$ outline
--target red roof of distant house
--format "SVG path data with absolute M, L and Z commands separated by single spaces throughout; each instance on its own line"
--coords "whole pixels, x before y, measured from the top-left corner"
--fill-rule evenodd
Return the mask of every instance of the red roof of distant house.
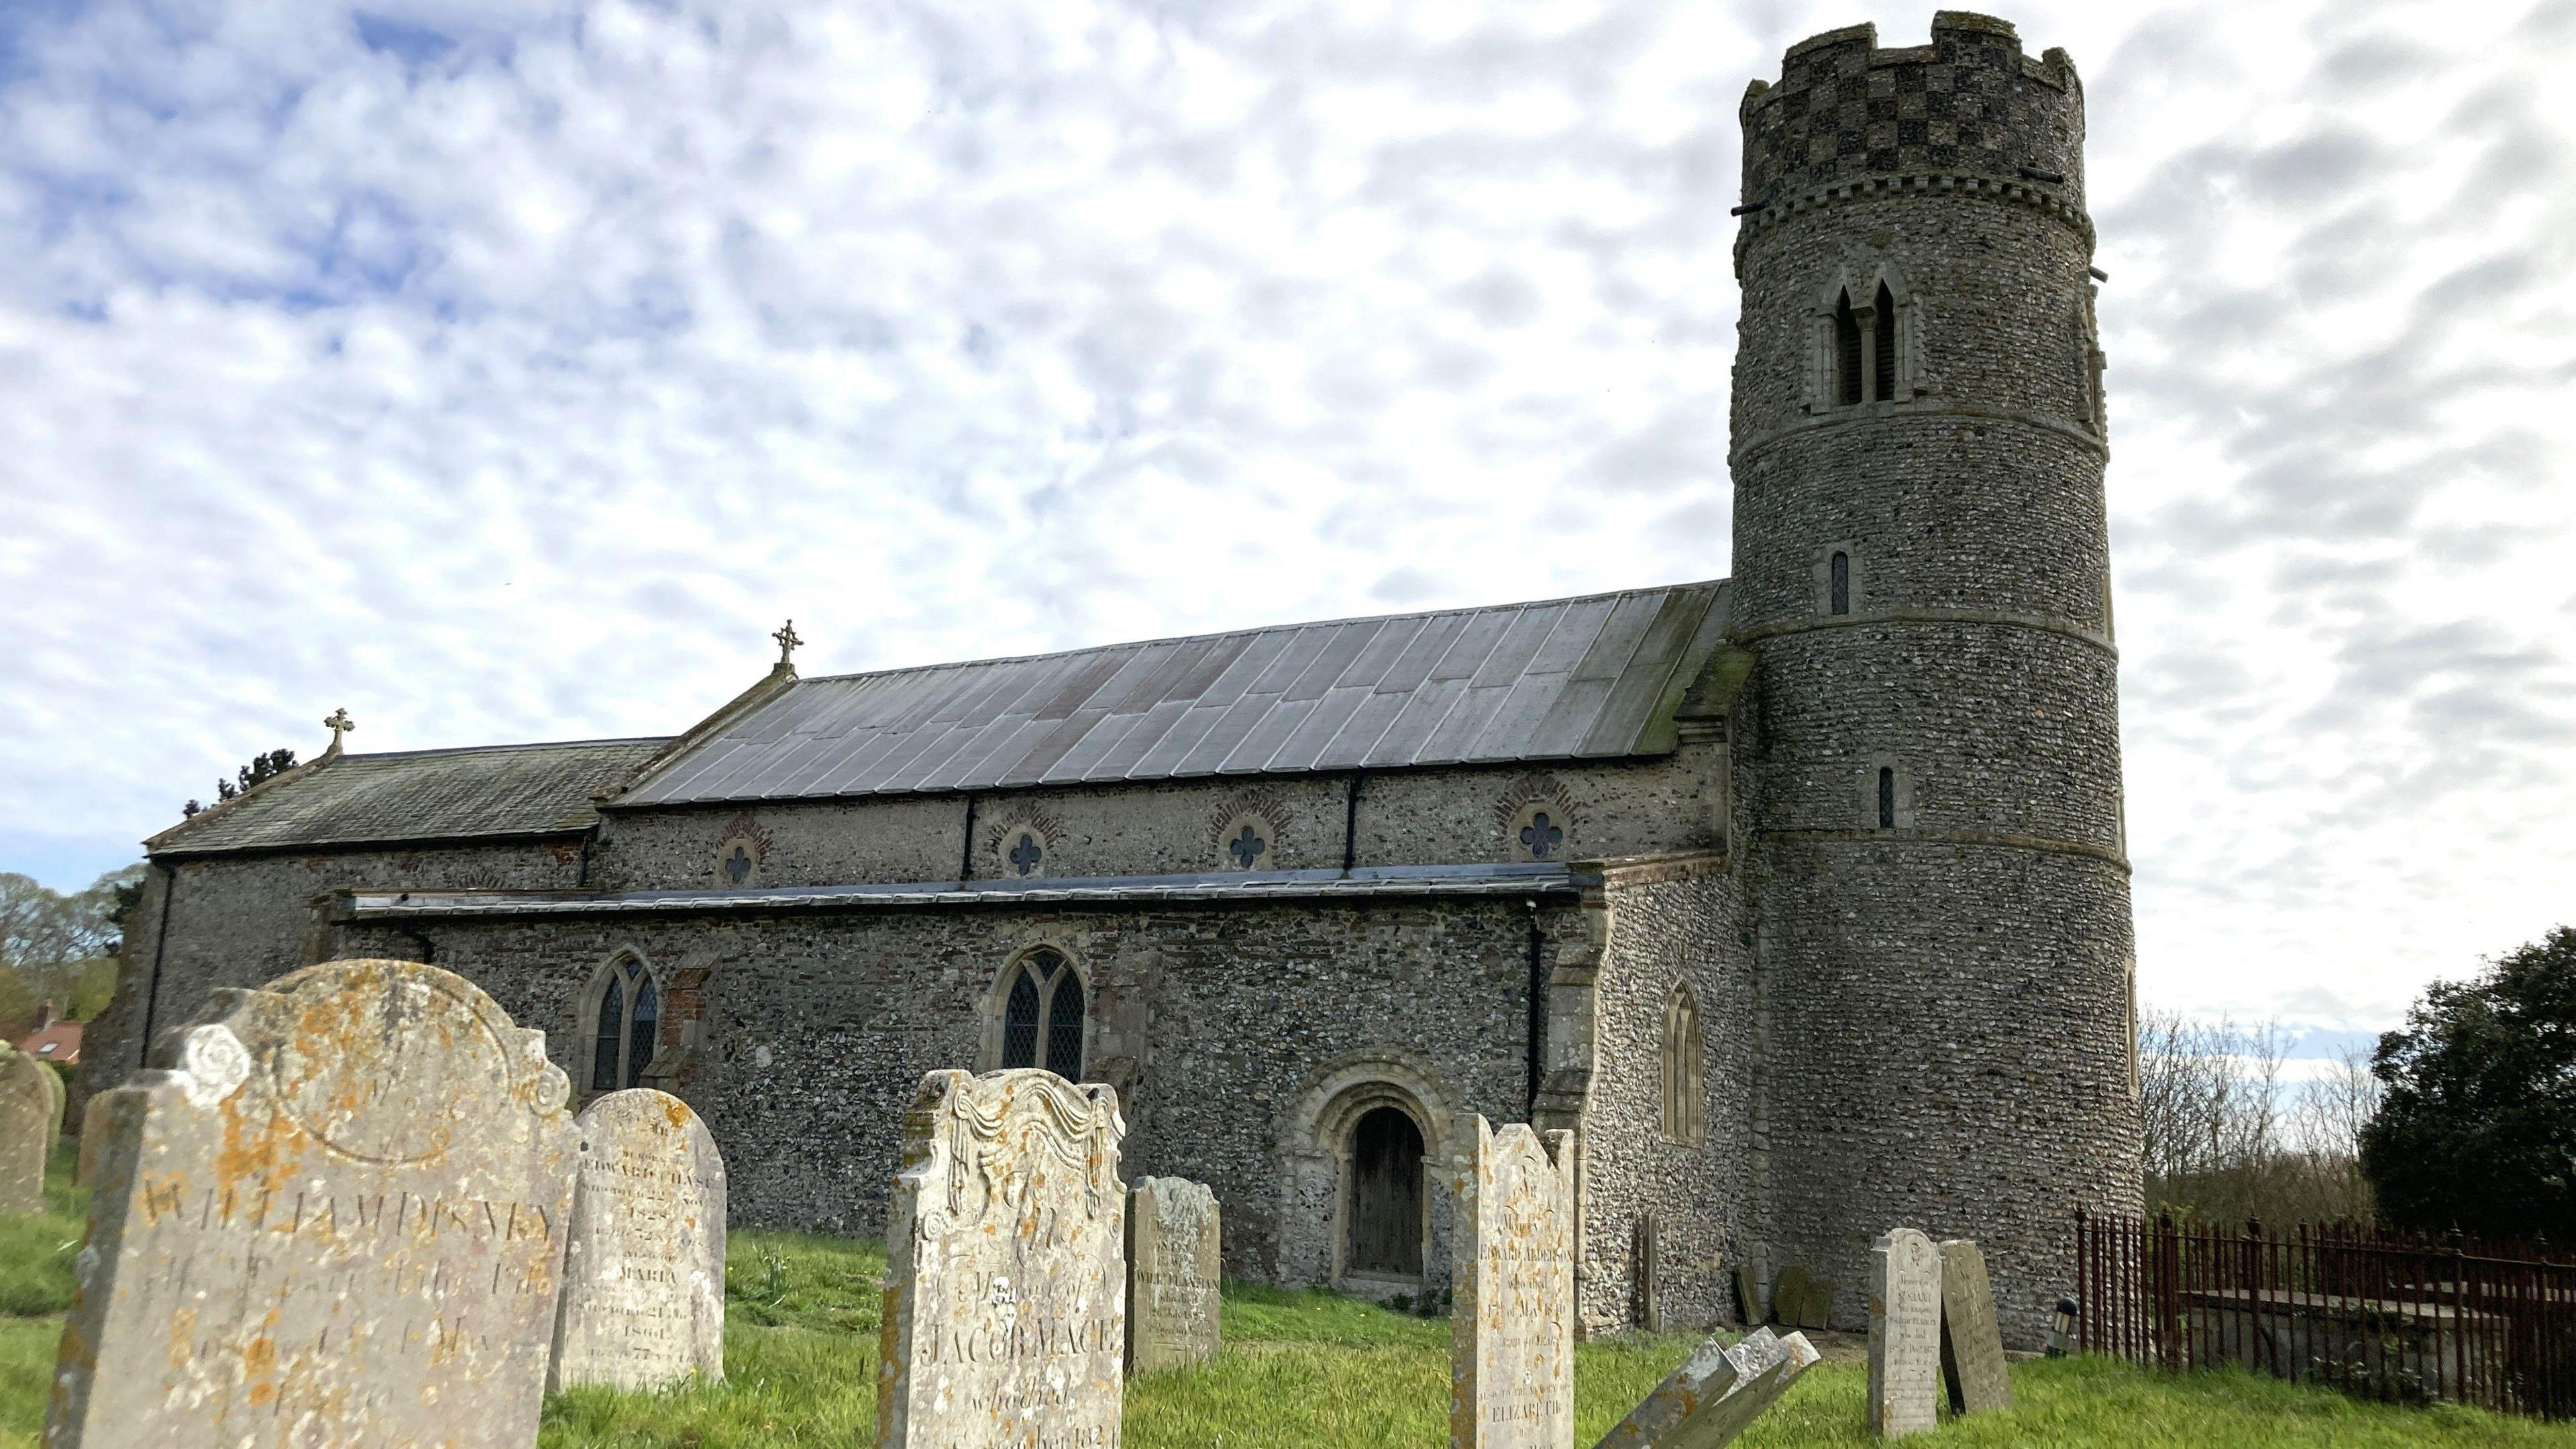
M 83 1034 L 83 1023 L 71 1020 L 58 1020 L 20 1039 L 16 1044 L 18 1049 L 42 1060 L 69 1065 L 78 1063 Z

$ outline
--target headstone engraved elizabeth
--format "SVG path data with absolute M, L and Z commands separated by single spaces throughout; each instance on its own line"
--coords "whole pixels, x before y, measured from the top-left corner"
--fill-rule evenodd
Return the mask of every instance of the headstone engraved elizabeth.
M 1800 1332 L 1777 1336 L 1762 1326 L 1730 1348 L 1710 1337 L 1594 1449 L 1720 1449 L 1781 1397 L 1819 1355 Z
M 1128 1246 L 1127 1369 L 1134 1373 L 1198 1363 L 1214 1358 L 1220 1345 L 1220 1213 L 1214 1194 L 1207 1186 L 1177 1178 L 1145 1177 L 1132 1186 L 1127 1219 Z
M 1924 1233 L 1910 1228 L 1896 1228 L 1878 1239 L 1871 1252 L 1868 1353 L 1869 1412 L 1871 1429 L 1881 1438 L 1896 1438 L 1937 1428 L 1940 1376 L 1941 1253 Z
M 1574 1301 L 1574 1146 L 1571 1132 L 1549 1132 L 1543 1139 L 1527 1124 L 1510 1124 L 1497 1133 L 1481 1116 L 1475 1119 L 1455 1190 L 1451 1449 L 1570 1449 L 1573 1433 L 1572 1372 Z
M 722 1379 L 726 1234 L 726 1177 L 720 1154 L 704 1122 L 680 1098 L 646 1087 L 601 1095 L 576 1118 L 582 1143 L 548 1388 L 597 1383 L 631 1390 L 654 1387 L 695 1376 Z
M 54 1109 L 48 1070 L 32 1056 L 5 1046 L 0 1048 L 0 1114 L 0 1214 L 33 1214 L 45 1211 L 43 1188 Z
M 251 1449 L 398 1446 L 402 1449 L 525 1449 L 536 1436 L 577 1148 L 565 1074 L 546 1061 L 541 1032 L 520 1029 L 476 986 L 444 970 L 409 962 L 355 960 L 308 967 L 258 989 L 217 991 L 205 1015 L 162 1038 L 152 1069 L 106 1096 L 88 1236 L 75 1261 L 75 1292 L 59 1351 L 44 1441 L 49 1449 L 141 1449 L 180 1445 Z
M 1942 1314 L 1942 1370 L 1952 1410 L 1962 1414 L 2010 1408 L 2011 1388 L 1988 1269 L 1975 1241 L 1960 1239 L 1940 1242 Z
M 1116 1174 L 1124 1128 L 1111 1087 L 1078 1086 L 1044 1070 L 1017 1069 L 977 1076 L 957 1070 L 929 1073 L 906 1117 L 901 1164 L 890 1206 L 878 1380 L 878 1449 L 1115 1449 L 1120 1438 L 1125 1330 L 1124 1189 Z

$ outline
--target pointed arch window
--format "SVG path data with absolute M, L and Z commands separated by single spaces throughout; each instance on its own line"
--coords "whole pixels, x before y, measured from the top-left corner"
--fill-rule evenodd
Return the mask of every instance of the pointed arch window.
M 1696 1146 L 1703 1142 L 1705 1126 L 1705 1090 L 1700 1026 L 1695 998 L 1687 985 L 1680 985 L 1668 999 L 1662 1031 L 1662 1136 L 1679 1145 Z
M 1043 1067 L 1069 1080 L 1081 1080 L 1086 1004 L 1082 981 L 1065 957 L 1049 948 L 1032 952 L 1013 968 L 1013 979 L 1004 997 L 1001 1066 L 1005 1068 Z
M 1834 319 L 1836 396 L 1837 405 L 1854 405 L 1864 401 L 1863 331 L 1849 293 L 1847 289 L 1839 296 Z
M 660 1000 L 657 986 L 649 971 L 634 957 L 624 957 L 612 963 L 598 997 L 592 1025 L 592 1056 L 588 1088 L 594 1093 L 638 1087 L 658 1045 Z

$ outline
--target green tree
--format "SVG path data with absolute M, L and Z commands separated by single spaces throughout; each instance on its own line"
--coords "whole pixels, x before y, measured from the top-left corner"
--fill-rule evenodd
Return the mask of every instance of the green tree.
M 2363 1168 L 2376 1187 L 2381 1216 L 2396 1226 L 2496 1237 L 2547 1236 L 2560 1244 L 2576 1240 L 2576 927 L 2559 927 L 2541 940 L 2502 956 L 2471 980 L 2436 984 L 2410 1009 L 2406 1028 L 2382 1035 L 2372 1066 L 2387 1095 L 2361 1137 Z
M 140 863 L 104 875 L 84 890 L 64 895 L 22 874 L 0 873 L 0 1023 L 30 1018 L 48 1000 L 77 1017 L 79 1005 L 96 995 L 102 960 L 112 990 L 114 959 L 121 950 L 123 917 L 148 867 Z
M 295 767 L 298 761 L 292 749 L 280 748 L 266 753 L 253 755 L 250 763 L 238 769 L 234 780 L 219 779 L 217 783 L 218 803 L 231 800 L 253 788 Z M 191 817 L 205 807 L 198 800 L 190 799 L 183 808 L 183 815 Z

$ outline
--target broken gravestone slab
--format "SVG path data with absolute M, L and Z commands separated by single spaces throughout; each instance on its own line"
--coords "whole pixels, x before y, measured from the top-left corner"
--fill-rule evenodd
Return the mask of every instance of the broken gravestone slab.
M 639 1087 L 600 1096 L 576 1118 L 582 1145 L 547 1389 L 589 1384 L 644 1390 L 691 1378 L 722 1380 L 726 1235 L 726 1178 L 723 1162 L 706 1124 L 679 1097 Z
M 1044 1070 L 1016 1069 L 976 1076 L 959 1070 L 928 1073 L 905 1120 L 901 1164 L 890 1206 L 878 1376 L 878 1449 L 1019 1449 L 1040 1444 L 1115 1449 L 1120 1440 L 1125 1330 L 1124 1189 L 1116 1174 L 1124 1128 L 1111 1086 L 1075 1084 Z
M 2010 1408 L 2011 1388 L 1987 1266 L 1975 1241 L 1960 1239 L 1940 1242 L 1942 1319 L 1940 1361 L 1952 1411 L 1963 1414 Z
M 565 1075 L 545 1059 L 542 1032 L 518 1029 L 483 991 L 452 973 L 416 963 L 359 959 L 312 966 L 253 990 L 217 991 L 204 1017 L 161 1038 L 152 1069 L 104 1096 L 89 1231 L 75 1264 L 75 1294 L 59 1350 L 44 1442 L 52 1449 L 161 1449 L 165 1446 L 416 1446 L 420 1449 L 527 1449 L 537 1432 L 577 1150 Z
M 1799 1375 L 1819 1360 L 1817 1353 L 1800 1332 L 1777 1336 L 1767 1327 L 1757 1328 L 1733 1347 L 1722 1346 L 1714 1337 L 1707 1340 L 1646 1399 L 1596 1445 L 1594 1449 L 1718 1449 L 1736 1437 L 1789 1389 Z
M 0 1045 L 0 1115 L 0 1214 L 33 1214 L 45 1212 L 44 1176 L 55 1109 L 51 1093 L 59 1089 L 45 1066 L 26 1053 Z
M 1455 1189 L 1453 1352 L 1451 1418 L 1451 1449 L 1570 1449 L 1573 1433 L 1572 1372 L 1574 1305 L 1574 1150 L 1571 1132 L 1538 1134 L 1527 1124 L 1509 1124 L 1497 1134 L 1481 1116 L 1474 1120 Z
M 1178 1178 L 1146 1177 L 1132 1185 L 1127 1220 L 1128 1247 L 1127 1367 L 1130 1374 L 1201 1363 L 1216 1357 L 1220 1344 L 1221 1243 L 1219 1206 L 1210 1187 Z
M 1872 1249 L 1869 1306 L 1868 1373 L 1870 1428 L 1880 1438 L 1894 1438 L 1935 1429 L 1940 1388 L 1941 1255 L 1928 1236 L 1912 1228 L 1897 1228 L 1879 1238 Z

